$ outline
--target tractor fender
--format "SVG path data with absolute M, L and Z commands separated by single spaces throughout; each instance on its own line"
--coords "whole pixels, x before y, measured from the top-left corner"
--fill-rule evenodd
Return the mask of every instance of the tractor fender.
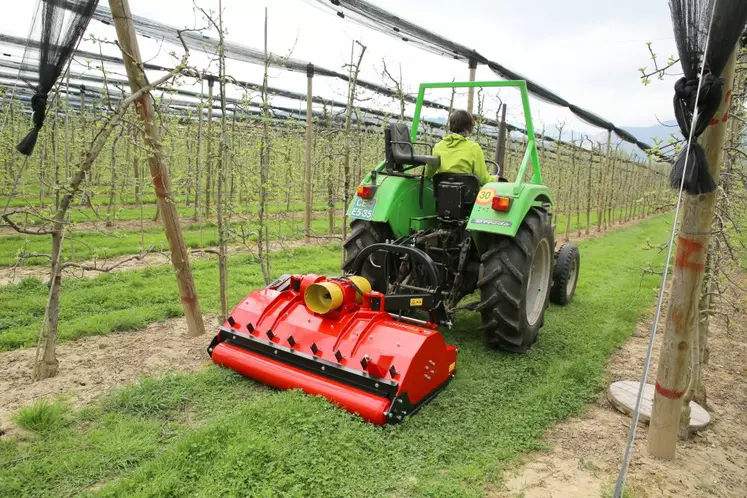
M 514 183 L 498 182 L 492 182 L 483 186 L 478 194 L 477 200 L 471 212 L 467 228 L 475 234 L 483 233 L 503 235 L 514 237 L 528 212 L 531 208 L 552 205 L 552 199 L 548 187 L 544 185 L 534 184 L 522 184 L 517 187 Z M 493 209 L 493 199 L 497 197 L 505 197 L 510 199 L 510 204 L 507 211 L 500 211 Z
M 423 206 L 421 210 L 419 198 L 420 178 L 411 178 L 381 174 L 376 175 L 376 189 L 374 195 L 371 199 L 362 199 L 354 194 L 347 211 L 347 216 L 352 219 L 358 219 L 389 224 L 395 239 L 410 234 L 411 219 L 435 214 L 435 204 L 431 179 L 424 179 Z M 364 186 L 372 185 L 370 172 L 360 185 Z

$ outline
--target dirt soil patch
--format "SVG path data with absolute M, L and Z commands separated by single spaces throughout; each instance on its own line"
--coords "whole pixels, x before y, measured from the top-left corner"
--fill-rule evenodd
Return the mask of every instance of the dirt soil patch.
M 217 317 L 213 315 L 204 315 L 207 334 L 196 337 L 188 337 L 185 318 L 179 318 L 151 324 L 143 330 L 114 333 L 62 343 L 57 346 L 59 369 L 57 376 L 38 382 L 31 382 L 32 365 L 35 355 L 35 347 L 0 353 L 0 431 L 12 433 L 15 429 L 9 418 L 19 409 L 42 399 L 61 399 L 77 407 L 114 388 L 134 383 L 143 375 L 174 371 L 194 371 L 210 360 L 206 350 L 211 337 L 210 331 L 217 329 Z M 168 341 L 163 341 L 164 333 L 172 339 Z
M 712 418 L 711 425 L 690 440 L 679 442 L 676 457 L 668 462 L 649 458 L 647 447 L 648 425 L 640 425 L 625 489 L 635 498 L 664 497 L 744 497 L 747 484 L 747 385 L 747 313 L 739 320 L 732 316 L 732 323 L 742 324 L 727 329 L 723 321 L 716 319 L 711 322 L 710 361 L 703 373 L 708 396 L 707 408 Z M 584 414 L 559 423 L 547 432 L 546 441 L 551 447 L 550 451 L 530 454 L 517 467 L 506 473 L 503 484 L 493 495 L 498 497 L 553 498 L 611 496 L 622 460 L 632 418 L 622 414 L 611 406 L 605 389 Z M 635 334 L 609 360 L 606 373 L 608 383 L 620 380 L 640 380 L 652 318 L 640 324 Z M 649 382 L 654 382 L 663 328 L 662 322 L 658 331 Z

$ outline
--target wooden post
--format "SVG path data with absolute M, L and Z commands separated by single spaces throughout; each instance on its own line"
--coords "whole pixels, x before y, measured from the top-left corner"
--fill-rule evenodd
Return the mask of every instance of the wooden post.
M 307 97 L 306 120 L 305 166 L 304 185 L 305 214 L 304 223 L 304 231 L 306 242 L 310 242 L 311 230 L 311 221 L 313 208 L 312 187 L 312 158 L 313 136 L 313 115 L 312 110 L 313 88 L 314 65 L 310 63 L 307 66 Z
M 507 108 L 505 103 L 501 105 L 501 114 L 498 133 L 498 141 L 496 151 L 496 162 L 499 168 L 498 175 L 500 176 L 504 176 L 505 167 L 504 164 L 506 153 L 506 133 L 507 129 L 506 124 L 506 116 Z
M 189 336 L 204 334 L 204 325 L 196 292 L 187 249 L 185 244 L 175 203 L 172 197 L 170 181 L 164 159 L 159 133 L 157 117 L 151 94 L 147 91 L 136 103 L 136 109 L 144 123 L 148 154 L 148 160 L 166 237 L 171 253 L 171 260 L 175 271 L 180 297 L 187 323 Z M 147 79 L 142 69 L 142 62 L 128 0 L 108 0 L 132 92 L 136 92 L 147 85 Z
M 475 81 L 477 64 L 477 60 L 471 59 L 469 61 L 469 82 Z M 474 87 L 470 87 L 468 90 L 468 95 L 467 112 L 472 114 L 473 110 L 474 98 Z
M 682 210 L 682 217 L 672 278 L 671 291 L 657 373 L 656 387 L 649 434 L 649 452 L 656 458 L 674 458 L 683 397 L 687 390 L 692 341 L 697 329 L 700 295 L 717 195 L 715 191 L 708 194 L 696 195 L 684 194 Z M 714 119 L 704 133 L 701 140 L 713 180 L 718 184 L 735 71 L 737 50 L 735 48 L 722 74 L 725 81 L 723 91 L 724 97 Z

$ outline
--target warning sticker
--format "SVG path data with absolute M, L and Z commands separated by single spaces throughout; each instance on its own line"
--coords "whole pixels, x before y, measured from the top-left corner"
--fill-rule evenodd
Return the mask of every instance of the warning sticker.
M 449 373 L 453 372 L 454 371 L 456 367 L 456 363 L 454 362 L 450 364 L 449 369 Z
M 480 190 L 477 196 L 476 200 L 476 204 L 481 205 L 490 205 L 494 196 L 496 195 L 496 191 L 494 188 L 486 187 Z
M 511 221 L 499 220 L 475 219 L 471 220 L 470 219 L 470 223 L 475 224 L 490 225 L 494 226 L 511 227 L 512 223 Z
M 410 301 L 410 306 L 414 306 L 412 307 L 418 306 L 422 306 L 423 304 L 423 298 L 411 298 Z

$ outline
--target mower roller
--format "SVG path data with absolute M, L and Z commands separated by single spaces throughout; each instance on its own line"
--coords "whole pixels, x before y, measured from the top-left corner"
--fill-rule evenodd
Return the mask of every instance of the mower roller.
M 208 348 L 214 362 L 280 389 L 299 388 L 310 394 L 320 395 L 375 424 L 399 422 L 437 395 L 455 375 L 457 347 L 447 345 L 437 326 L 452 327 L 459 310 L 479 311 L 487 345 L 516 353 L 524 352 L 537 340 L 549 302 L 567 306 L 574 295 L 580 267 L 579 250 L 568 242 L 555 251 L 551 193 L 542 180 L 525 81 L 425 83 L 420 86 L 411 130 L 402 123 L 391 123 L 385 133 L 386 158 L 365 177 L 346 213 L 351 219 L 351 235 L 344 243 L 343 277 L 295 275 L 281 277 L 266 288 L 252 292 L 232 312 Z M 440 165 L 440 157 L 417 154 L 415 147 L 431 147 L 416 141 L 423 99 L 427 88 L 508 87 L 520 90 L 526 125 L 527 147 L 514 182 L 504 179 L 497 164 L 497 181 L 481 185 L 475 175 L 443 173 L 426 179 L 425 165 Z M 480 292 L 480 300 L 459 306 L 462 298 Z

